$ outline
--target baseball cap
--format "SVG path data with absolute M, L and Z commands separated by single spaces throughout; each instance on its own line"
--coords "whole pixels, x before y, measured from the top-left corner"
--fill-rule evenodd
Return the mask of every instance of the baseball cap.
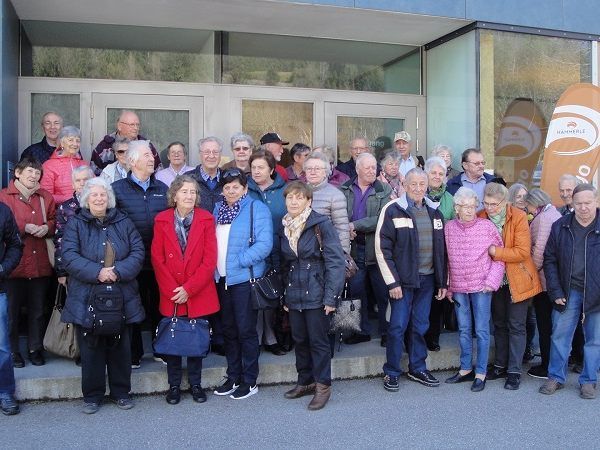
M 399 131 L 401 132 L 396 132 L 394 136 L 394 142 L 398 141 L 399 140 L 403 140 L 407 142 L 409 142 L 412 140 L 410 135 L 408 132 L 404 131 Z
M 272 132 L 264 135 L 260 138 L 260 144 L 263 145 L 269 143 L 278 143 L 283 145 L 287 145 L 290 143 L 288 142 L 283 140 L 277 133 Z

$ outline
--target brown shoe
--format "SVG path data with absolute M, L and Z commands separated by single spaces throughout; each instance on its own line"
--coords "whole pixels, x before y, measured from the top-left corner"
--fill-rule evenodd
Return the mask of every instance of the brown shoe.
M 288 391 L 283 396 L 288 399 L 296 399 L 302 397 L 306 395 L 314 394 L 316 385 L 313 383 L 308 385 L 301 385 L 297 384 L 294 388 Z
M 313 398 L 309 404 L 308 409 L 313 411 L 322 409 L 327 403 L 331 395 L 331 386 L 326 385 L 318 383 L 316 383 L 316 391 Z
M 564 387 L 563 384 L 549 377 L 539 389 L 539 393 L 547 395 L 551 395 L 555 393 L 556 391 L 561 389 Z
M 596 397 L 596 384 L 588 383 L 584 384 L 581 384 L 580 389 L 580 397 L 584 399 L 595 399 Z

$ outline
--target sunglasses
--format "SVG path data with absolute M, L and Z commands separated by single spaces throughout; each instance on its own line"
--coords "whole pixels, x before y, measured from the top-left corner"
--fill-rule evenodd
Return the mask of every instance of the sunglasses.
M 241 170 L 236 168 L 232 168 L 222 173 L 221 178 L 221 184 L 226 184 L 239 179 L 240 184 L 245 185 L 246 181 L 246 174 Z

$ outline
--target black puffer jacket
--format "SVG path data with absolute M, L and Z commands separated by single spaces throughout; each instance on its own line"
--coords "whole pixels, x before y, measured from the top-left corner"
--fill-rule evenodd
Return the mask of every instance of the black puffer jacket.
M 151 176 L 149 188 L 145 191 L 131 178 L 131 172 L 129 172 L 127 178 L 115 181 L 112 185 L 115 195 L 117 208 L 126 213 L 133 223 L 140 234 L 144 245 L 145 250 L 144 269 L 152 269 L 150 258 L 150 249 L 153 236 L 154 220 L 157 214 L 167 208 L 167 195 L 168 187 L 162 182 L 155 179 L 154 175 Z
M 282 228 L 278 240 L 282 273 L 285 289 L 285 305 L 289 308 L 295 310 L 322 308 L 324 305 L 336 307 L 344 285 L 345 275 L 345 259 L 338 235 L 333 225 L 328 217 L 312 211 L 307 220 L 297 245 L 298 255 L 292 250 Z M 315 232 L 316 225 L 318 225 L 322 239 L 323 247 L 321 251 Z
M 4 292 L 3 282 L 19 264 L 23 251 L 23 246 L 15 219 L 11 211 L 6 204 L 0 202 L 0 288 L 0 292 Z
M 88 209 L 84 208 L 69 220 L 64 231 L 62 243 L 62 263 L 69 276 L 69 286 L 67 299 L 61 317 L 62 322 L 83 325 L 92 287 L 99 283 L 97 278 L 104 265 L 105 244 L 107 240 L 112 244 L 115 254 L 114 269 L 118 276 L 117 284 L 121 289 L 124 299 L 126 323 L 139 323 L 145 318 L 141 302 L 136 278 L 142 267 L 144 256 L 144 249 L 140 235 L 126 214 L 116 209 L 109 209 L 103 223 L 92 216 Z

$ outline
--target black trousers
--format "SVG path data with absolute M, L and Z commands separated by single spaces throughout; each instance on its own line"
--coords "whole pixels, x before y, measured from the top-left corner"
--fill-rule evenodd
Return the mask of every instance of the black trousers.
M 548 369 L 551 342 L 552 324 L 552 315 L 553 307 L 547 292 L 543 291 L 535 296 L 533 299 L 533 303 L 535 310 L 536 320 L 538 332 L 539 343 L 541 358 L 541 365 L 544 369 Z
M 85 402 L 99 402 L 103 399 L 106 389 L 106 372 L 108 372 L 109 396 L 115 399 L 129 398 L 129 393 L 131 389 L 131 344 L 131 326 L 126 326 L 119 338 L 108 336 L 99 336 L 85 335 L 80 326 L 76 326 L 76 333 L 81 353 L 82 391 Z
M 180 386 L 181 384 L 183 371 L 182 366 L 182 356 L 163 355 L 163 359 L 167 362 L 167 373 L 169 386 Z M 188 357 L 187 361 L 188 379 L 190 386 L 201 385 L 201 377 L 203 358 L 199 357 Z
M 289 316 L 292 335 L 295 345 L 296 367 L 298 374 L 298 385 L 307 385 L 315 382 L 326 385 L 331 385 L 331 356 L 328 332 L 330 325 L 330 316 L 326 315 L 322 307 L 317 309 L 289 310 Z
M 525 350 L 527 337 L 526 334 L 526 327 L 527 311 L 531 301 L 530 299 L 513 304 L 508 285 L 505 285 L 493 294 L 492 303 L 492 315 L 494 326 L 495 354 L 495 360 L 494 364 L 498 367 L 507 368 L 508 372 L 520 374 L 522 370 L 522 361 Z
M 152 333 L 152 338 L 154 338 L 158 323 L 162 317 L 159 312 L 159 294 L 157 282 L 153 271 L 144 269 L 138 274 L 137 279 L 141 299 L 145 310 L 146 316 L 146 321 Z M 142 328 L 142 324 L 132 324 L 131 353 L 132 360 L 139 361 L 143 357 L 144 353 L 142 337 L 141 332 Z
M 26 305 L 27 309 L 28 331 L 28 347 L 29 351 L 43 350 L 43 338 L 45 330 L 45 323 L 44 312 L 47 295 L 47 289 L 49 285 L 49 277 L 31 278 L 30 279 L 24 278 L 6 279 L 5 284 L 8 300 L 9 336 L 12 352 L 19 352 L 19 331 L 18 327 L 20 310 L 22 305 Z

